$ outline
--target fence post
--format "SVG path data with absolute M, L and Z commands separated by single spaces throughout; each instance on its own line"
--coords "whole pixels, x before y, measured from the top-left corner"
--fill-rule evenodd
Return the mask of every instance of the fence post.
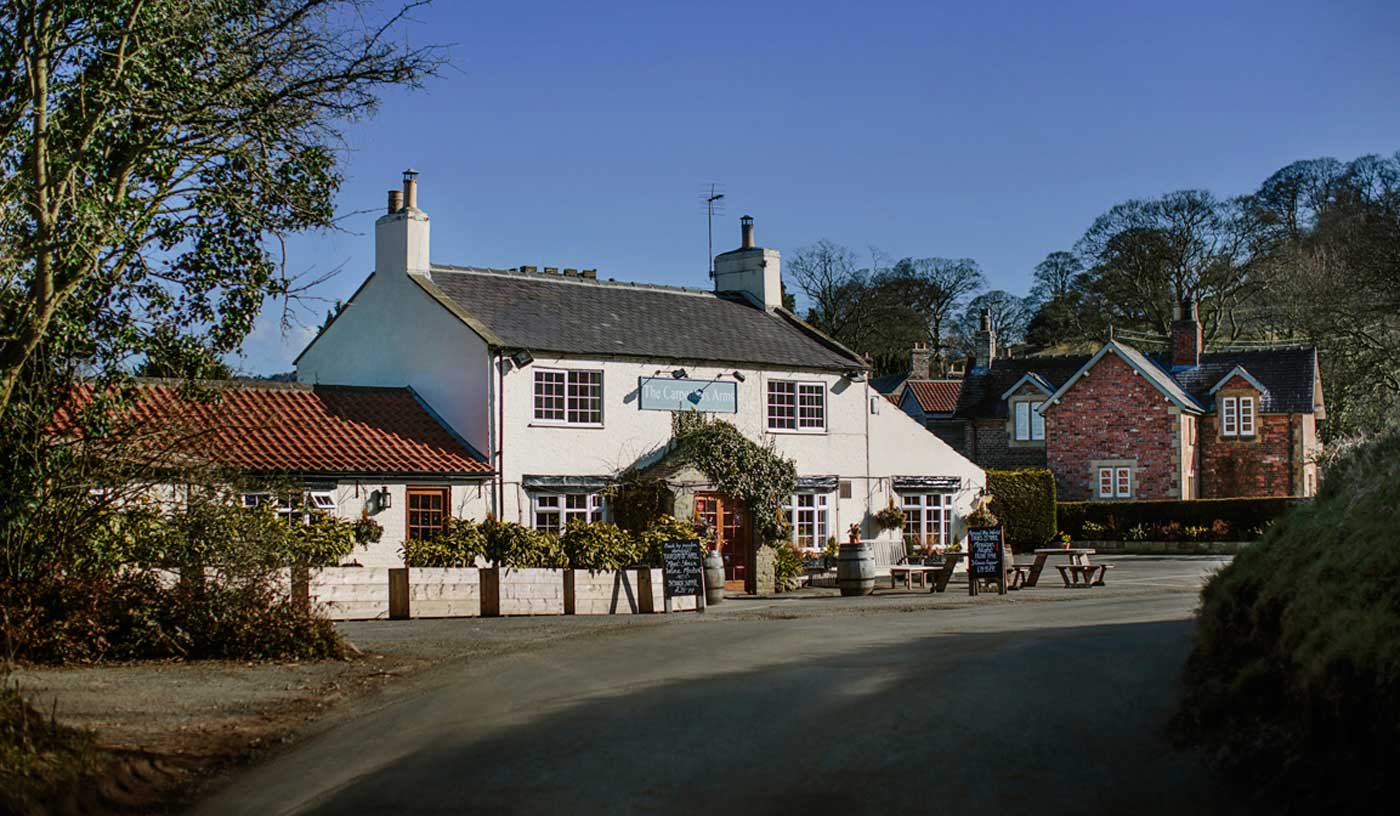
M 411 617 L 409 593 L 409 568 L 390 568 L 389 573 L 389 617 L 393 620 L 405 620 Z

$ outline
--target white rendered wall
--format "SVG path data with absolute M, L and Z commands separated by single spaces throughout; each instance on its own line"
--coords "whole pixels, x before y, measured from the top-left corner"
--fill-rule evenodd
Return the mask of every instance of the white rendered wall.
M 398 567 L 403 565 L 400 549 L 407 533 L 407 490 L 409 486 L 449 487 L 449 506 L 455 518 L 485 519 L 490 507 L 490 483 L 486 481 L 449 483 L 445 481 L 379 482 L 342 480 L 336 486 L 336 516 L 349 521 L 359 520 L 366 509 L 376 509 L 369 500 L 371 495 L 386 486 L 391 496 L 391 507 L 370 513 L 370 518 L 381 525 L 383 533 L 379 542 L 356 548 L 342 563 L 355 562 L 367 567 Z
M 835 476 L 852 481 L 852 499 L 838 500 L 829 532 L 844 541 L 846 526 L 854 522 L 866 524 L 863 537 L 876 538 L 874 527 L 868 525 L 867 510 L 884 508 L 892 496 L 890 476 L 956 476 L 966 485 L 957 501 L 959 516 L 968 511 L 985 479 L 982 471 L 864 383 L 851 382 L 836 374 L 790 371 L 765 371 L 743 368 L 744 382 L 737 383 L 738 413 L 711 415 L 732 423 L 753 440 L 772 440 L 780 453 L 794 460 L 800 476 Z M 689 378 L 733 380 L 734 367 L 702 363 L 608 361 L 536 357 L 533 365 L 504 375 L 505 417 L 502 441 L 505 452 L 502 469 L 507 488 L 504 518 L 528 523 L 529 501 L 520 481 L 524 475 L 611 475 L 636 464 L 650 463 L 671 438 L 671 412 L 639 409 L 639 377 L 666 376 L 671 369 L 684 366 Z M 600 428 L 558 426 L 533 422 L 533 370 L 538 367 L 603 370 L 604 427 Z M 825 433 L 773 433 L 766 431 L 766 396 L 768 379 L 819 381 L 826 386 L 827 429 Z M 899 533 L 887 532 L 884 538 L 896 538 Z M 872 399 L 879 413 L 870 414 Z

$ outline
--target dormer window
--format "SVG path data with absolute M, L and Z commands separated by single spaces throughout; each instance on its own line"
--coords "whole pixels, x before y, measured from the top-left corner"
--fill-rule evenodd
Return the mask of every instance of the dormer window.
M 1040 411 L 1044 405 L 1043 401 L 1019 401 L 1014 403 L 1014 438 L 1018 441 L 1043 441 L 1045 437 L 1045 431 L 1044 418 Z
M 1226 437 L 1253 437 L 1256 432 L 1256 402 L 1253 396 L 1242 396 L 1240 397 L 1223 397 L 1220 402 L 1221 434 Z

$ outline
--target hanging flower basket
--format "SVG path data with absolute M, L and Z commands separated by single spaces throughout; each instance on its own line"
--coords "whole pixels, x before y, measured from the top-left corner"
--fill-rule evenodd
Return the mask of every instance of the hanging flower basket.
M 875 513 L 874 517 L 881 530 L 903 529 L 905 522 L 905 515 L 903 510 L 897 506 L 891 501 L 887 507 Z

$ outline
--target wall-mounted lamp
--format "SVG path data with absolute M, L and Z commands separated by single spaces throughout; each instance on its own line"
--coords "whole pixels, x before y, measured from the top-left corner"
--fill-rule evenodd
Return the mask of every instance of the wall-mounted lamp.
M 389 509 L 392 505 L 392 496 L 387 485 L 380 488 L 375 498 L 375 504 L 379 510 Z
M 734 379 L 739 382 L 745 382 L 745 377 L 742 372 L 736 370 L 731 373 Z
M 528 350 L 522 349 L 513 353 L 510 358 L 515 367 L 524 369 L 523 368 L 531 364 L 534 360 L 533 356 Z
M 843 372 L 843 377 L 853 382 L 861 382 L 865 380 L 865 371 L 860 369 L 852 369 Z
M 671 376 L 675 379 L 682 379 L 687 377 L 687 371 L 683 368 L 679 368 L 671 371 Z

